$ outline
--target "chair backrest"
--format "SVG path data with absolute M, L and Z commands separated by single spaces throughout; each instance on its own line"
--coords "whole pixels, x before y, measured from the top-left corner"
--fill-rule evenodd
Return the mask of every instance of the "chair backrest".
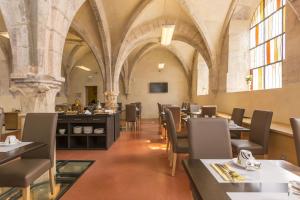
M 127 104 L 126 107 L 126 121 L 129 122 L 136 122 L 137 113 L 136 112 L 136 105 L 134 104 Z
M 245 109 L 241 108 L 234 108 L 231 116 L 231 120 L 233 120 L 235 124 L 236 124 L 240 126 L 242 126 L 244 114 L 245 113 Z
M 46 144 L 46 146 L 39 149 L 35 151 L 32 151 L 22 155 L 22 158 L 33 159 L 50 159 L 52 166 L 54 165 L 55 140 L 56 131 L 58 114 L 56 113 L 29 113 L 26 115 L 25 122 L 23 132 L 23 136 L 22 141 L 27 142 L 40 142 Z
M 180 132 L 181 128 L 181 111 L 180 107 L 172 106 L 168 107 L 168 108 L 172 113 L 173 118 L 175 125 L 176 131 L 179 132 Z
M 199 112 L 201 107 L 200 105 L 196 104 L 190 104 L 189 107 L 189 111 L 190 113 L 195 112 Z
M 158 104 L 157 102 L 158 108 L 159 116 L 163 110 L 162 111 L 162 106 L 159 102 Z
M 250 130 L 250 135 L 249 139 L 250 141 L 260 145 L 263 146 L 264 150 L 264 153 L 267 154 L 268 150 L 268 144 L 270 128 L 272 120 L 273 112 L 267 111 L 255 110 L 253 113 L 251 121 Z
M 176 151 L 177 145 L 176 146 L 177 142 L 177 135 L 176 128 L 172 113 L 167 107 L 165 110 L 166 123 L 167 127 L 167 133 L 172 146 L 173 150 Z
M 217 119 L 207 118 L 190 118 L 188 122 L 188 130 L 190 150 L 190 155 L 192 159 L 227 159 L 232 158 L 232 149 L 230 141 L 230 134 L 227 121 L 226 119 L 216 118 Z
M 4 112 L 3 108 L 0 108 L 0 137 L 1 139 L 2 130 L 3 130 L 4 116 Z
M 290 118 L 290 121 L 293 132 L 294 143 L 295 145 L 297 157 L 299 167 L 300 165 L 300 118 Z
M 207 114 L 207 116 L 212 117 L 212 116 L 216 116 L 216 106 L 204 106 L 203 105 L 201 114 L 204 118 Z

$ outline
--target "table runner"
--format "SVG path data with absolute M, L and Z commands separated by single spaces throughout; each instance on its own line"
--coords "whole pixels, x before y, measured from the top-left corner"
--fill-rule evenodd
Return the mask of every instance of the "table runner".
M 20 142 L 22 143 L 10 146 L 0 146 L 0 152 L 8 152 L 13 150 L 17 148 L 20 148 L 21 147 L 29 144 L 33 142 Z
M 232 200 L 268 200 L 288 200 L 288 194 L 286 193 L 270 193 L 252 192 L 227 192 L 227 194 L 230 198 Z
M 224 183 L 229 182 L 224 180 L 223 179 L 210 165 L 210 164 L 215 163 L 229 163 L 232 169 L 238 173 L 246 178 L 245 181 L 240 182 L 247 183 L 287 183 L 290 181 L 297 180 L 295 181 L 300 181 L 300 177 L 276 165 L 270 160 L 259 160 L 262 164 L 262 168 L 258 170 L 254 171 L 248 171 L 235 165 L 231 160 L 225 159 L 200 159 L 201 161 L 215 178 L 219 183 Z

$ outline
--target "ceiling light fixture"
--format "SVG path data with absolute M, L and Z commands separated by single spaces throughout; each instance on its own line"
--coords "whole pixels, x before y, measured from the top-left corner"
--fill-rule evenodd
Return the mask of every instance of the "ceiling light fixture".
M 161 42 L 162 45 L 167 46 L 171 44 L 173 36 L 175 29 L 175 25 L 173 24 L 166 24 L 168 25 L 163 25 L 162 29 Z
M 8 32 L 0 32 L 0 36 L 4 37 L 8 39 L 9 39 L 9 35 Z
M 165 63 L 159 63 L 158 66 L 159 73 L 160 72 L 165 68 Z
M 76 66 L 76 67 L 86 71 L 91 71 L 91 69 L 84 66 Z

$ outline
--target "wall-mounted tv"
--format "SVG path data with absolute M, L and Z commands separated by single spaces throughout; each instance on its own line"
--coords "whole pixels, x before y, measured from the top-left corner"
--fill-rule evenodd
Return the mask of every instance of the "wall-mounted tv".
M 152 93 L 168 93 L 168 83 L 166 82 L 150 82 L 149 87 L 149 92 Z

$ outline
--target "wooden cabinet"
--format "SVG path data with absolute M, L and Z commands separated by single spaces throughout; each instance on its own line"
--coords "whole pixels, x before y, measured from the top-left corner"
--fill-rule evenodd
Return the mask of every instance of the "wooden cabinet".
M 85 115 L 68 115 L 60 114 L 58 118 L 57 129 L 56 143 L 57 149 L 108 149 L 119 136 L 120 132 L 120 122 L 119 113 L 108 115 L 110 114 L 93 115 L 89 116 Z M 101 133 L 95 133 L 95 130 L 101 130 Z

